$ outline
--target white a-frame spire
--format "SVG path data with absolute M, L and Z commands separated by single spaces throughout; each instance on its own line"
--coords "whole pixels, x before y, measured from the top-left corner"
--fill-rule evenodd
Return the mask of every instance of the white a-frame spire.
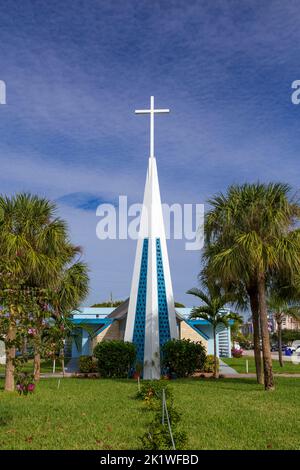
M 150 113 L 150 155 L 146 180 L 143 205 L 141 216 L 139 236 L 137 246 L 125 333 L 124 340 L 136 343 L 137 350 L 137 360 L 143 364 L 143 378 L 148 379 L 158 379 L 161 375 L 161 348 L 165 342 L 172 338 L 177 338 L 178 334 L 169 264 L 163 218 L 156 162 L 154 155 L 154 112 L 169 112 L 169 110 L 154 110 L 154 98 L 151 97 L 151 110 L 141 110 L 135 112 L 142 113 Z

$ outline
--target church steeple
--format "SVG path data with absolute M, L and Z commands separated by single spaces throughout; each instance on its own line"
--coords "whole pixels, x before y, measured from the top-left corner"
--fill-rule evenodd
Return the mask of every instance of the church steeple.
M 124 340 L 134 342 L 137 347 L 137 360 L 143 363 L 143 378 L 148 379 L 159 379 L 161 374 L 160 357 L 161 346 L 169 339 L 178 337 L 171 279 L 165 234 L 156 161 L 154 154 L 154 113 L 170 112 L 167 110 L 154 110 L 154 97 L 151 97 L 151 103 L 150 110 L 139 110 L 135 113 L 150 113 L 150 154 L 144 194 L 144 198 L 132 282 L 127 319 Z

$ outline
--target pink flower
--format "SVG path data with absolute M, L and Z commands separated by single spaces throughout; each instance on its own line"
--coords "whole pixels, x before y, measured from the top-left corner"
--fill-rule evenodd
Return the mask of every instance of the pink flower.
M 28 334 L 32 336 L 35 336 L 36 332 L 36 329 L 32 328 L 29 328 L 28 330 Z
M 31 383 L 29 384 L 28 385 L 27 389 L 29 392 L 33 392 L 35 388 L 35 384 Z

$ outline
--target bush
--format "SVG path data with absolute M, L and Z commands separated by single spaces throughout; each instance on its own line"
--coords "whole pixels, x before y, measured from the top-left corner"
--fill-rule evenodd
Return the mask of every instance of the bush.
M 188 339 L 174 340 L 174 339 L 165 343 L 162 349 L 163 355 L 163 366 L 169 368 L 169 371 L 175 373 L 179 377 L 185 377 L 191 375 L 197 370 L 201 370 L 205 362 L 206 354 L 204 346 L 199 342 L 195 343 Z
M 35 389 L 34 377 L 33 374 L 26 372 L 17 372 L 15 377 L 16 383 L 16 389 L 19 394 L 27 396 L 29 394 L 33 393 Z
M 232 348 L 231 353 L 232 353 L 232 357 L 237 358 L 239 358 L 243 356 L 243 351 L 242 349 Z
M 237 342 L 241 347 L 243 349 L 248 350 L 253 348 L 253 340 L 250 335 L 244 335 L 240 332 L 238 332 L 234 335 L 232 335 L 232 338 L 233 342 Z
M 136 348 L 134 344 L 129 342 L 124 342 L 120 340 L 113 340 L 111 341 L 105 341 L 98 343 L 94 349 L 94 355 L 98 362 L 98 369 L 102 377 L 116 377 L 121 378 L 128 377 L 130 369 L 135 361 L 136 355 Z
M 97 372 L 97 362 L 95 358 L 91 356 L 84 355 L 79 357 L 79 371 L 82 373 L 93 373 Z
M 169 386 L 165 380 L 154 380 L 152 381 L 143 381 L 140 389 L 137 393 L 136 397 L 145 401 L 145 403 L 149 404 L 155 400 L 162 400 L 162 392 L 165 388 L 165 396 L 167 400 L 173 398 L 173 393 Z
M 143 450 L 173 450 L 172 443 L 167 424 L 163 425 L 155 419 L 151 423 L 146 433 L 141 437 L 142 447 Z M 180 450 L 185 449 L 187 441 L 187 436 L 185 432 L 176 428 L 172 426 L 173 437 L 176 449 L 176 450 Z
M 207 355 L 206 358 L 203 368 L 203 372 L 208 373 L 212 373 L 214 370 L 214 355 Z M 219 370 L 219 360 L 217 356 L 217 373 Z
M 155 401 L 154 406 L 151 408 L 156 412 L 152 420 L 149 424 L 147 430 L 141 438 L 142 446 L 143 450 L 172 450 L 173 448 L 172 442 L 167 422 L 166 414 L 164 412 L 164 418 L 165 422 L 163 426 L 162 422 L 162 398 Z M 179 424 L 181 417 L 178 411 L 174 407 L 174 401 L 172 397 L 166 393 L 167 406 L 170 424 L 176 449 L 177 451 L 185 448 L 187 441 L 187 435 L 183 430 L 179 428 Z M 161 391 L 164 387 L 166 390 L 166 385 L 162 383 Z M 158 395 L 163 396 L 159 391 L 156 397 L 157 399 Z

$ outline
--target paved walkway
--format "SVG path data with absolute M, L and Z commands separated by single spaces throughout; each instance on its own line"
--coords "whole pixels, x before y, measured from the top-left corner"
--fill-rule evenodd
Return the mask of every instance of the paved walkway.
M 220 359 L 219 360 L 220 367 L 219 370 L 220 374 L 227 376 L 230 375 L 230 376 L 235 375 L 240 375 L 237 371 L 228 365 Z
M 243 373 L 239 373 L 235 372 L 234 374 L 228 374 L 224 375 L 224 378 L 234 378 L 241 379 L 247 378 L 254 379 L 256 378 L 256 374 L 252 373 L 247 373 L 249 374 Z M 274 373 L 275 378 L 276 377 L 287 378 L 300 378 L 300 374 L 287 374 L 289 373 L 282 374 L 278 374 Z

